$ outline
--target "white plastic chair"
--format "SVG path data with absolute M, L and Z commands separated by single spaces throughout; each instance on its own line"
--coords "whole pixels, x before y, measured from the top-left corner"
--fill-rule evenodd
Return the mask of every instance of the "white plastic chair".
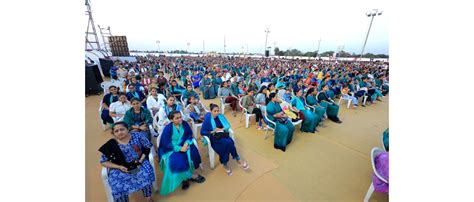
M 109 202 L 113 202 L 114 200 L 113 201 L 112 191 L 110 185 L 108 181 L 108 173 L 109 169 L 105 167 L 102 167 L 101 174 L 102 175 L 102 179 L 106 193 L 106 194 L 108 201 Z M 153 184 L 154 193 L 158 191 L 158 184 L 157 186 L 158 181 L 157 174 L 154 163 L 154 152 L 150 151 L 150 152 L 148 156 L 148 160 L 151 165 L 152 166 L 155 177 L 155 181 Z
M 268 135 L 268 131 L 269 129 L 275 131 L 276 123 L 272 121 L 268 118 L 266 113 L 264 113 L 264 117 L 267 122 L 265 130 L 266 131 L 265 134 L 264 139 L 267 139 Z M 273 124 L 274 126 L 275 127 L 271 127 L 270 124 Z
M 292 122 L 293 126 L 295 126 L 296 129 L 296 125 L 299 125 L 300 126 L 300 130 L 301 132 L 302 124 L 302 120 L 301 119 L 295 122 Z
M 386 152 L 387 151 L 386 148 L 384 141 L 384 137 L 383 132 L 381 136 L 381 141 L 383 148 L 384 151 Z
M 375 167 L 375 156 L 380 153 L 385 151 L 377 147 L 374 147 L 371 152 L 371 160 L 373 171 L 377 178 L 381 180 L 386 183 L 388 183 L 388 181 L 380 175 L 377 171 Z M 364 199 L 364 202 L 368 202 L 371 196 L 374 191 L 374 189 L 373 182 L 371 182 L 370 186 Z
M 341 98 L 339 99 L 338 104 L 339 106 L 345 99 L 347 102 L 347 107 L 349 110 L 350 106 L 351 103 L 352 101 L 353 100 L 348 97 L 348 94 L 342 94 Z
M 244 109 L 242 111 L 242 115 L 240 119 L 240 123 L 242 120 L 244 114 L 245 116 L 245 127 L 248 128 L 249 122 L 250 117 L 256 116 L 256 114 L 249 114 L 247 109 L 242 106 L 243 97 L 239 99 L 239 104 L 240 108 Z
M 214 169 L 215 165 L 215 152 L 212 147 L 211 144 L 209 137 L 205 136 L 202 137 L 208 142 L 207 148 L 208 146 L 208 153 L 210 161 L 210 165 L 211 169 Z M 234 132 L 232 129 L 229 129 L 229 135 L 235 143 L 235 139 Z
M 113 79 L 110 81 L 110 85 L 108 86 L 112 85 L 116 87 L 118 88 L 116 89 L 120 89 L 123 88 L 123 82 L 121 80 L 117 80 Z
M 228 97 L 223 96 L 221 98 L 220 96 L 221 106 L 221 113 L 224 115 L 225 106 L 230 106 L 230 103 L 225 103 L 225 99 Z
M 109 81 L 105 81 L 103 82 L 99 85 L 103 88 L 104 94 L 105 95 L 109 93 L 109 89 L 108 89 L 111 84 L 111 82 Z
M 367 94 L 368 91 L 366 87 L 360 88 L 360 86 L 358 85 L 356 85 L 356 92 L 360 91 L 358 90 L 362 90 L 366 91 Z M 363 100 L 363 105 L 366 105 L 366 101 L 368 97 L 367 95 L 364 95 Z M 350 93 L 352 94 L 353 97 L 354 95 L 354 93 Z
M 183 93 L 180 97 L 181 104 L 183 107 L 184 109 L 186 106 L 185 107 L 187 99 L 185 100 L 183 100 Z

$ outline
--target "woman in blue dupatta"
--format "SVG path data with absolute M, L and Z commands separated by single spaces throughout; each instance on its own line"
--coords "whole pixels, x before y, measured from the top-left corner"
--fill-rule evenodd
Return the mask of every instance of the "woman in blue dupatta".
M 302 113 L 304 118 L 302 124 L 301 131 L 305 132 L 309 132 L 313 133 L 318 131 L 316 128 L 320 122 L 321 121 L 321 117 L 317 114 L 305 108 L 304 99 L 302 96 L 303 94 L 303 90 L 301 89 L 296 89 L 295 94 L 296 92 L 296 96 L 294 96 L 291 100 L 291 104 L 297 111 L 297 113 Z
M 292 140 L 294 130 L 294 126 L 289 118 L 283 111 L 281 108 L 275 93 L 270 93 L 269 97 L 271 100 L 266 107 L 268 117 L 271 121 L 275 122 L 276 126 L 271 123 L 267 123 L 271 126 L 275 128 L 274 135 L 274 148 L 284 151 L 286 150 L 286 147 Z
M 214 99 L 216 96 L 216 92 L 214 86 L 212 85 L 212 81 L 210 77 L 210 74 L 206 74 L 203 79 L 202 86 L 201 84 L 200 89 L 203 94 L 204 99 Z
M 182 183 L 182 189 L 185 190 L 189 188 L 189 181 L 200 183 L 204 182 L 205 178 L 202 176 L 197 174 L 196 169 L 201 165 L 201 158 L 198 150 L 194 144 L 192 130 L 187 122 L 183 121 L 180 111 L 172 111 L 167 118 L 172 122 L 166 126 L 161 135 L 158 150 L 158 154 L 160 161 L 160 168 L 164 174 L 163 176 L 160 194 L 162 195 L 166 195 L 172 192 Z
M 327 86 L 324 84 L 321 86 L 322 90 L 317 96 L 317 98 L 319 102 L 322 106 L 326 107 L 326 113 L 329 119 L 337 123 L 342 123 L 338 116 L 339 107 L 326 93 L 328 90 L 328 86 Z
M 244 170 L 249 169 L 249 165 L 245 162 L 241 160 L 238 154 L 233 140 L 229 135 L 230 125 L 226 118 L 219 111 L 219 106 L 211 103 L 210 108 L 211 112 L 209 112 L 204 116 L 204 120 L 202 124 L 201 130 L 201 134 L 210 138 L 212 148 L 214 149 L 219 156 L 220 163 L 225 167 L 226 172 L 229 176 L 233 174 L 230 166 L 228 163 L 230 154 Z

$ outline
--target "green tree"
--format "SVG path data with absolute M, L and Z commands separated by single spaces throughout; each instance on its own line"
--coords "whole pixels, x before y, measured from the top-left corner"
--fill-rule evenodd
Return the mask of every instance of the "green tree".
M 279 55 L 279 51 L 280 52 L 278 47 L 275 47 L 274 50 L 275 55 Z
M 333 56 L 334 52 L 335 51 L 328 51 L 321 53 L 321 55 L 322 57 L 326 57 Z

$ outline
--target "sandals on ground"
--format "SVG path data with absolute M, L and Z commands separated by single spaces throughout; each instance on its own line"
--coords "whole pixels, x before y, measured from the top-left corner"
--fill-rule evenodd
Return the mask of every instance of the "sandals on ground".
M 202 176 L 200 175 L 199 174 L 197 178 L 191 178 L 190 181 L 198 183 L 203 183 L 206 179 Z
M 229 166 L 229 169 L 227 169 L 224 167 L 225 170 L 228 176 L 232 176 L 232 170 Z
M 242 164 L 239 164 L 239 165 L 242 169 L 247 170 L 250 168 L 247 162 L 244 162 L 243 166 Z

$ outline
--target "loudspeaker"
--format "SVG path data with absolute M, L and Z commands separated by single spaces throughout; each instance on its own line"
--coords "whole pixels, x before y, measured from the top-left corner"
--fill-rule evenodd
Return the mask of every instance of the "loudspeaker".
M 265 57 L 269 57 L 269 50 L 266 50 L 265 53 Z
M 104 76 L 110 76 L 110 70 L 113 65 L 113 61 L 109 59 L 107 59 L 99 58 L 100 65 L 101 65 Z
M 103 90 L 100 85 L 103 81 L 99 70 L 97 65 L 86 65 L 85 68 L 85 93 L 86 95 L 95 94 L 100 94 Z

